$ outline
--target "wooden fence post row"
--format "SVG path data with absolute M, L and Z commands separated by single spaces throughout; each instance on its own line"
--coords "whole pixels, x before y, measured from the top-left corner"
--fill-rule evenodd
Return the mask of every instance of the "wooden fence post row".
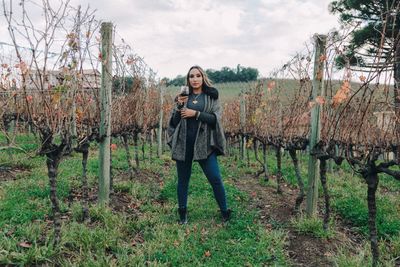
M 320 139 L 321 126 L 320 117 L 320 104 L 316 102 L 317 97 L 325 95 L 325 90 L 323 82 L 324 72 L 324 66 L 326 59 L 326 42 L 327 38 L 326 35 L 318 35 L 314 35 L 315 45 L 315 50 L 314 69 L 312 87 L 312 100 L 314 104 L 311 110 L 311 131 L 309 141 L 310 139 L 310 155 L 308 165 L 308 184 L 307 199 L 306 212 L 309 217 L 315 216 L 317 210 L 319 171 L 319 163 L 317 158 L 311 154 L 314 147 Z
M 160 110 L 159 121 L 158 134 L 157 138 L 158 146 L 157 154 L 159 158 L 160 158 L 163 152 L 162 133 L 163 135 L 163 119 L 164 121 L 163 114 L 163 104 L 164 92 L 165 90 L 164 85 L 161 85 L 160 88 L 160 105 L 161 109 Z
M 243 160 L 245 159 L 246 149 L 246 139 L 243 133 L 244 133 L 246 122 L 246 101 L 244 93 L 245 90 L 243 88 L 242 91 L 240 95 L 240 129 L 242 133 L 240 141 L 240 159 Z
M 101 138 L 99 152 L 99 186 L 98 201 L 100 206 L 107 206 L 109 201 L 110 187 L 110 161 L 111 155 L 110 151 L 111 139 L 111 113 L 112 97 L 111 93 L 112 87 L 112 32 L 113 24 L 108 22 L 103 22 L 101 26 L 101 41 L 102 43 L 101 50 L 102 70 L 100 96 L 101 100 L 100 108 L 101 112 L 100 127 L 99 133 Z

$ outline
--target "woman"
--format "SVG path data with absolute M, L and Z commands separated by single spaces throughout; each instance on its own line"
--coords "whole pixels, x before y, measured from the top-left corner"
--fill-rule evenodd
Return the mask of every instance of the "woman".
M 173 110 L 168 129 L 169 138 L 169 142 L 172 152 L 172 159 L 176 161 L 178 180 L 177 190 L 178 200 L 179 224 L 187 224 L 187 201 L 189 182 L 191 174 L 193 160 L 198 161 L 202 169 L 213 189 L 214 195 L 219 206 L 222 216 L 224 222 L 229 221 L 231 214 L 231 210 L 227 208 L 226 196 L 216 156 L 225 154 L 225 150 L 226 142 L 220 119 L 221 107 L 218 98 L 218 93 L 217 89 L 213 88 L 206 74 L 200 66 L 194 66 L 189 69 L 186 79 L 186 82 L 189 88 L 189 96 L 178 95 L 176 99 L 176 106 Z

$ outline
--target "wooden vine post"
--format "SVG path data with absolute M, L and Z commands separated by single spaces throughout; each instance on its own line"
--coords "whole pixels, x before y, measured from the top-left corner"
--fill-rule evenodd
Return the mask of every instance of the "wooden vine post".
M 241 133 L 240 140 L 240 159 L 243 160 L 245 159 L 246 149 L 246 136 L 245 138 L 244 133 L 246 122 L 246 103 L 244 90 L 242 90 L 240 97 L 240 128 L 242 135 Z
M 101 50 L 102 72 L 101 82 L 100 97 L 101 101 L 100 106 L 101 113 L 100 124 L 100 135 L 99 164 L 99 204 L 102 206 L 107 206 L 109 201 L 110 189 L 110 159 L 111 155 L 110 151 L 111 137 L 111 108 L 112 100 L 111 96 L 112 84 L 112 30 L 113 26 L 112 23 L 107 22 L 103 22 L 101 26 L 102 45 Z
M 79 84 L 80 82 L 78 76 L 79 68 L 78 64 L 75 64 L 74 68 L 73 83 L 72 98 L 72 115 L 71 113 L 72 118 L 71 133 L 75 140 L 76 140 L 77 136 L 76 113 L 76 95 L 79 89 Z M 78 8 L 76 32 L 77 44 L 78 49 L 80 49 L 81 45 L 80 40 L 81 40 L 80 36 L 81 16 L 81 7 L 79 4 Z M 73 57 L 76 57 L 76 54 L 74 53 Z M 78 59 L 74 58 L 77 63 Z
M 312 152 L 315 145 L 319 142 L 321 129 L 320 114 L 321 105 L 318 103 L 317 98 L 325 95 L 324 91 L 325 91 L 323 82 L 324 70 L 324 66 L 326 59 L 326 43 L 327 37 L 324 35 L 319 35 L 314 35 L 315 45 L 315 53 L 313 78 L 312 87 L 312 103 L 314 103 L 311 110 L 311 124 L 310 145 L 309 144 L 310 152 L 308 167 L 308 184 L 307 199 L 306 212 L 308 217 L 315 216 L 317 210 L 319 171 L 319 163 L 317 157 Z
M 398 36 L 397 36 L 395 45 L 394 76 L 394 99 L 395 115 L 396 121 L 395 125 L 396 129 L 397 141 L 399 141 L 400 137 L 400 37 Z M 400 146 L 398 143 L 395 152 L 395 158 L 399 163 L 400 161 Z
M 161 85 L 160 86 L 160 107 L 159 123 L 157 140 L 158 144 L 157 156 L 160 158 L 162 156 L 163 150 L 163 111 L 164 93 L 165 89 L 163 84 Z

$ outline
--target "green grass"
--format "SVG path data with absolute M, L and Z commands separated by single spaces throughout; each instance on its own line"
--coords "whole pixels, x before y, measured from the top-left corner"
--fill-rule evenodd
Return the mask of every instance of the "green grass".
M 298 218 L 295 218 L 291 221 L 292 225 L 296 231 L 297 231 L 304 234 L 310 234 L 316 237 L 321 238 L 327 239 L 328 238 L 332 238 L 335 234 L 332 228 L 332 222 L 331 222 L 328 230 L 326 232 L 323 228 L 323 223 L 321 219 L 315 217 L 309 218 L 308 219 L 306 216 L 302 216 Z
M 334 175 L 330 175 L 329 184 L 330 190 L 332 197 L 332 208 L 362 233 L 367 237 L 369 232 L 368 227 L 368 221 L 367 192 L 367 186 L 362 177 L 352 175 L 339 171 Z M 387 194 L 383 191 L 383 187 L 380 186 L 376 195 L 377 199 L 377 222 L 378 236 L 382 238 L 387 238 L 395 235 L 400 234 L 400 206 L 399 191 L 392 194 Z
M 331 208 L 332 206 L 331 218 L 335 218 L 336 214 L 343 218 L 350 228 L 359 232 L 363 235 L 365 240 L 363 245 L 357 251 L 357 255 L 354 255 L 353 248 L 342 248 L 337 255 L 333 255 L 333 261 L 337 263 L 337 266 L 371 266 L 371 255 L 368 241 L 369 235 L 368 225 L 367 190 L 367 186 L 362 177 L 353 173 L 351 168 L 345 161 L 340 167 L 334 166 L 334 172 L 328 174 L 328 186 L 331 197 Z M 396 258 L 400 255 L 399 250 L 400 224 L 400 192 L 399 187 L 400 183 L 393 178 L 386 175 L 380 175 L 380 185 L 377 194 L 377 226 L 380 243 L 381 258 L 383 262 L 381 266 L 393 266 Z M 319 238 L 329 238 L 335 235 L 336 222 L 331 220 L 329 232 L 325 232 L 322 227 L 322 219 L 307 219 L 301 218 L 292 220 L 292 226 L 299 232 L 310 234 Z M 242 179 L 239 177 L 247 177 L 254 174 L 260 167 L 259 163 L 255 163 L 254 153 L 250 152 L 250 168 L 247 164 L 247 159 L 235 161 L 230 158 L 225 158 L 223 164 L 227 165 L 232 170 L 238 171 L 233 179 Z M 291 159 L 286 153 L 282 158 L 282 171 L 285 182 L 292 186 L 297 187 L 297 181 Z M 275 175 L 277 171 L 276 160 L 273 150 L 268 152 L 268 167 L 270 174 Z M 299 157 L 302 177 L 307 189 L 307 156 L 303 155 Z M 266 182 L 260 177 L 260 183 L 264 186 L 271 186 L 275 188 L 277 185 L 274 179 Z M 319 188 L 319 202 L 323 207 L 323 193 L 321 185 Z M 238 150 L 230 150 L 237 155 Z
M 365 241 L 360 244 L 349 244 L 339 249 L 337 253 L 331 257 L 336 266 L 343 267 L 351 267 L 368 266 L 372 266 L 371 253 L 370 245 L 368 241 Z M 379 246 L 380 254 L 380 261 L 378 264 L 379 267 L 392 267 L 397 266 L 396 258 L 399 254 L 391 248 L 391 244 L 381 242 Z M 353 252 L 356 247 L 357 249 L 356 253 Z M 391 257 L 387 255 L 396 255 Z
M 161 159 L 141 161 L 141 169 L 146 173 L 153 173 L 165 182 L 162 187 L 152 176 L 144 183 L 118 180 L 118 174 L 126 172 L 127 166 L 125 152 L 119 148 L 113 155 L 113 172 L 116 176 L 114 189 L 116 193 L 128 193 L 138 206 L 138 211 L 133 214 L 117 212 L 91 205 L 90 210 L 91 222 L 81 223 L 82 212 L 81 204 L 76 202 L 68 207 L 66 200 L 70 190 L 80 186 L 81 163 L 79 154 L 74 154 L 65 158 L 60 164 L 57 190 L 61 202 L 62 214 L 70 219 L 62 223 L 62 240 L 59 247 L 52 246 L 53 230 L 51 222 L 47 219 L 50 212 L 49 189 L 44 157 L 31 158 L 22 153 L 15 156 L 15 161 L 10 162 L 7 155 L 0 155 L 2 162 L 8 161 L 12 167 L 22 163 L 30 167 L 30 171 L 15 181 L 2 182 L 0 192 L 0 265 L 16 265 L 107 266 L 141 266 L 145 265 L 220 266 L 246 265 L 251 266 L 269 265 L 286 266 L 288 262 L 284 247 L 286 240 L 286 233 L 283 229 L 268 231 L 256 220 L 256 211 L 246 210 L 248 197 L 226 181 L 226 188 L 230 206 L 234 209 L 233 221 L 223 225 L 211 188 L 199 167 L 195 166 L 190 187 L 189 204 L 189 225 L 181 226 L 177 224 L 176 179 L 174 165 L 167 154 Z M 96 149 L 92 149 L 88 164 L 89 187 L 97 186 L 97 172 L 98 166 Z M 222 166 L 221 169 L 224 176 L 229 172 Z
M 340 170 L 335 166 L 336 171 L 328 174 L 328 186 L 331 197 L 331 205 L 334 211 L 356 228 L 367 237 L 368 233 L 368 219 L 367 196 L 367 185 L 359 175 L 353 175 L 349 164 L 343 163 Z M 400 233 L 400 183 L 393 178 L 386 175 L 380 175 L 380 185 L 377 194 L 377 219 L 378 235 L 382 238 L 387 238 Z M 292 186 L 297 186 L 297 181 L 292 161 L 287 152 L 282 157 L 282 172 L 285 182 Z M 251 160 L 251 166 L 247 167 L 247 160 L 239 160 L 237 163 L 229 160 L 228 165 L 238 167 L 239 175 L 255 174 L 256 170 L 260 169 L 260 165 L 255 163 L 254 154 L 251 150 L 250 156 Z M 307 187 L 307 156 L 303 155 L 299 157 L 301 169 L 301 173 L 306 189 Z M 268 167 L 270 174 L 275 175 L 277 171 L 276 159 L 274 153 L 270 151 L 268 155 Z M 323 191 L 320 185 L 319 190 L 320 202 L 323 203 Z M 276 186 L 275 180 L 268 184 Z
M 36 141 L 36 137 L 32 134 L 19 134 L 13 135 L 10 131 L 10 135 L 12 144 L 17 144 L 17 148 L 18 147 L 27 152 L 31 152 L 36 150 L 38 149 L 38 145 Z M 0 134 L 0 147 L 2 143 L 3 145 L 7 145 L 7 140 L 5 135 L 4 134 Z M 16 149 L 11 151 L 14 153 L 23 153 L 23 151 Z
M 59 247 L 52 247 L 53 230 L 48 218 L 50 214 L 49 187 L 44 157 L 21 153 L 13 154 L 13 159 L 6 153 L 0 154 L 0 162 L 11 166 L 25 166 L 30 172 L 21 173 L 15 181 L 0 182 L 0 264 L 28 265 L 43 264 L 68 266 L 72 265 L 97 266 L 173 265 L 192 266 L 231 266 L 290 265 L 285 248 L 287 240 L 286 228 L 290 226 L 300 232 L 322 238 L 331 238 L 335 230 L 335 221 L 331 222 L 330 231 L 324 232 L 321 219 L 306 219 L 301 217 L 292 221 L 290 225 L 281 225 L 268 231 L 257 220 L 257 210 L 247 210 L 248 196 L 234 187 L 234 181 L 254 174 L 259 168 L 251 152 L 251 164 L 247 167 L 247 162 L 226 157 L 221 158 L 221 171 L 225 181 L 229 204 L 234 210 L 233 220 L 229 224 L 223 225 L 211 188 L 199 167 L 195 164 L 189 192 L 189 225 L 183 226 L 177 225 L 176 178 L 174 163 L 166 153 L 161 159 L 149 159 L 147 145 L 144 162 L 140 153 L 142 176 L 140 181 L 119 180 L 119 174 L 125 174 L 128 167 L 122 147 L 117 140 L 118 150 L 113 153 L 113 172 L 115 176 L 114 191 L 118 194 L 129 194 L 138 207 L 138 211 L 133 214 L 117 212 L 90 205 L 91 222 L 81 224 L 82 212 L 81 204 L 76 202 L 68 207 L 66 200 L 70 190 L 80 186 L 81 161 L 80 154 L 73 154 L 62 161 L 59 168 L 58 189 L 63 215 L 70 218 L 62 224 L 62 240 Z M 370 263 L 367 222 L 366 185 L 361 177 L 352 174 L 348 165 L 344 164 L 341 169 L 329 175 L 328 182 L 332 198 L 333 219 L 337 213 L 364 236 L 364 243 L 354 254 L 344 248 L 332 257 L 338 266 L 358 266 Z M 400 202 L 398 184 L 390 177 L 382 176 L 377 199 L 378 209 L 377 222 L 383 266 L 390 266 L 400 251 Z M 89 187 L 96 187 L 98 165 L 97 146 L 92 146 L 88 166 Z M 290 158 L 285 154 L 282 159 L 282 170 L 284 179 L 292 188 L 297 184 Z M 275 157 L 272 152 L 267 159 L 271 175 L 277 172 Z M 300 160 L 302 176 L 306 183 L 307 165 L 307 156 L 303 155 Z M 20 142 L 31 143 L 33 137 L 17 137 Z M 260 179 L 263 186 L 276 186 L 276 181 L 264 182 Z M 21 246 L 22 242 L 29 244 L 28 248 Z
M 165 186 L 160 195 L 161 199 L 167 200 L 168 205 L 163 210 L 163 214 L 147 219 L 156 221 L 150 224 L 151 229 L 150 240 L 143 245 L 147 247 L 146 259 L 151 262 L 165 264 L 194 266 L 206 264 L 210 266 L 219 266 L 244 265 L 248 263 L 252 265 L 259 265 L 267 263 L 284 265 L 286 261 L 283 251 L 283 246 L 285 242 L 285 233 L 281 231 L 266 232 L 260 224 L 254 222 L 255 218 L 255 211 L 246 211 L 244 206 L 234 200 L 234 196 L 243 195 L 232 186 L 227 185 L 228 200 L 235 213 L 231 223 L 223 225 L 210 187 L 206 181 L 205 177 L 200 177 L 200 169 L 196 165 L 192 179 L 189 196 L 189 226 L 180 226 L 176 224 L 177 218 L 176 205 L 175 180 L 170 180 Z M 207 257 L 207 250 L 211 256 Z

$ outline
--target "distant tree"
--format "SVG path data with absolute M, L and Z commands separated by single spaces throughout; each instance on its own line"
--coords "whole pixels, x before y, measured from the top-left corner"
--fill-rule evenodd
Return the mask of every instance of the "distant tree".
M 165 77 L 161 79 L 160 82 L 162 84 L 168 85 L 171 80 L 169 78 Z
M 259 71 L 255 68 L 247 67 L 243 67 L 239 64 L 236 71 L 237 79 L 244 82 L 253 81 L 257 80 L 257 79 L 259 75 Z
M 124 92 L 126 93 L 131 92 L 133 87 L 134 87 L 134 78 L 132 77 L 113 77 L 113 80 L 112 89 L 114 93 L 120 93 Z
M 342 66 L 348 64 L 362 70 L 373 70 L 375 71 L 394 70 L 394 104 L 396 117 L 400 119 L 400 36 L 399 32 L 400 26 L 400 0 L 339 0 L 333 1 L 330 5 L 330 11 L 335 14 L 339 14 L 342 23 L 356 23 L 360 26 L 352 33 L 349 44 L 343 56 L 337 58 L 337 65 Z M 373 266 L 378 266 L 379 252 L 377 238 L 377 231 L 375 221 L 376 214 L 375 193 L 379 180 L 371 179 L 369 175 L 366 181 L 368 184 L 368 196 L 369 218 L 370 238 L 373 261 Z M 400 123 L 396 120 L 396 130 L 399 137 L 400 134 Z M 396 158 L 400 161 L 400 147 L 397 146 Z M 374 60 L 379 57 L 379 61 Z M 375 161 L 373 167 L 375 169 Z
M 215 82 L 220 80 L 220 75 L 219 71 L 214 70 L 212 69 L 209 69 L 205 70 L 205 71 L 211 81 Z
M 257 79 L 259 75 L 259 71 L 255 68 L 247 67 L 243 67 L 239 64 L 236 68 L 222 67 L 221 70 L 206 69 L 205 71 L 209 78 L 213 83 L 237 82 L 246 82 L 258 80 Z M 162 78 L 167 82 L 167 86 L 178 86 L 186 84 L 186 76 L 178 75 L 177 77 L 171 80 L 167 78 Z
M 113 92 L 118 92 L 123 91 L 126 87 L 127 82 L 126 78 L 114 76 L 112 86 Z
M 181 86 L 186 84 L 186 77 L 181 75 L 178 75 L 177 77 L 171 80 L 170 80 L 167 78 L 168 79 L 167 86 Z
M 342 23 L 356 23 L 360 25 L 352 34 L 350 42 L 343 56 L 337 58 L 337 64 L 342 67 L 347 62 L 352 66 L 356 66 L 357 68 L 366 70 L 381 69 L 392 69 L 394 72 L 394 103 L 396 117 L 400 118 L 400 0 L 339 0 L 331 2 L 330 7 L 330 11 L 334 14 L 339 14 Z M 373 61 L 379 53 L 382 60 L 377 63 Z M 397 149 L 397 159 L 400 159 L 400 146 Z M 396 123 L 396 128 L 400 136 L 400 124 Z
M 351 39 L 343 56 L 336 59 L 339 66 L 343 66 L 347 62 L 359 69 L 372 69 L 381 68 L 386 65 L 389 68 L 394 66 L 394 57 L 396 48 L 399 42 L 399 34 L 400 20 L 399 11 L 400 1 L 396 0 L 340 0 L 331 2 L 330 7 L 330 11 L 334 14 L 339 14 L 341 22 L 344 24 L 352 23 L 361 25 L 352 33 Z M 377 64 L 372 61 L 380 51 L 381 48 L 381 58 L 384 60 Z M 381 43 L 383 35 L 385 42 Z
M 148 87 L 148 83 L 146 81 L 143 77 L 136 77 L 138 76 L 132 77 L 133 76 L 124 77 L 114 76 L 113 78 L 112 85 L 112 89 L 113 93 L 117 94 L 126 93 L 130 93 L 135 91 L 139 89 L 145 89 Z

